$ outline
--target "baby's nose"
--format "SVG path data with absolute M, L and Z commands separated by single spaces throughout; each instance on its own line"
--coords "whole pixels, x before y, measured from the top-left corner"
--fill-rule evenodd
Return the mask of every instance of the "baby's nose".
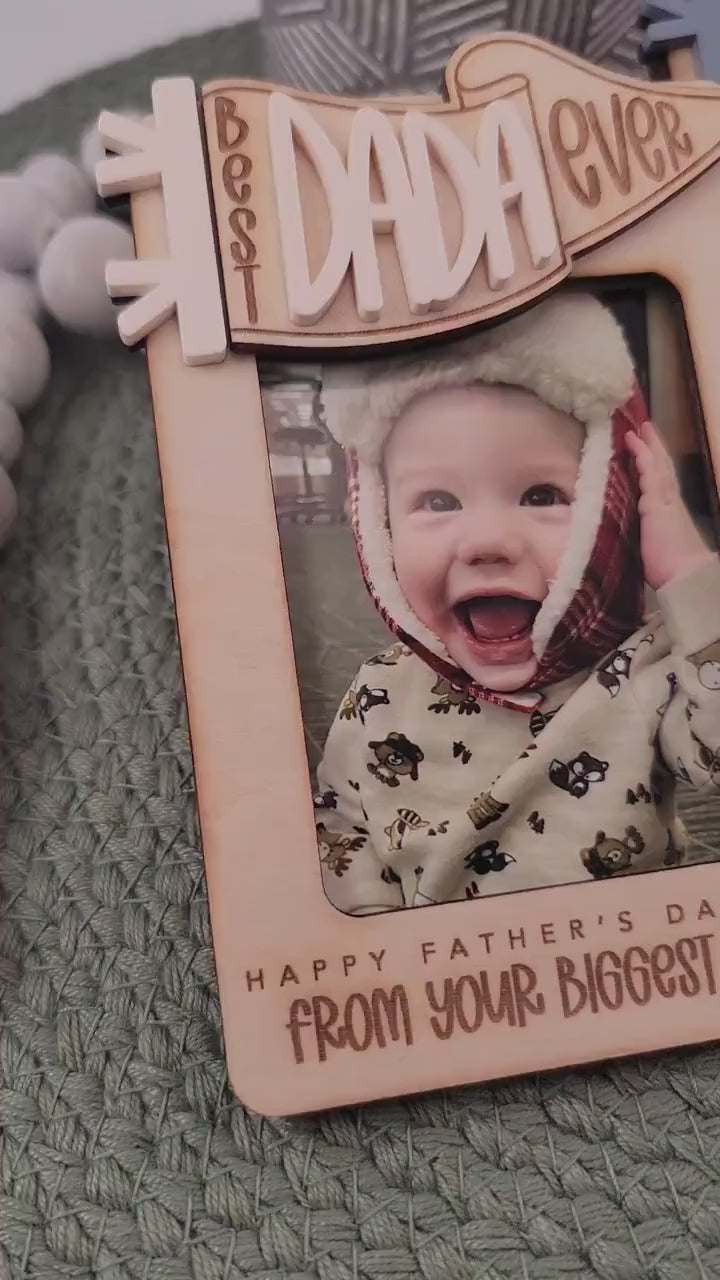
M 523 552 L 519 533 L 512 519 L 503 513 L 487 509 L 481 514 L 467 520 L 459 534 L 457 549 L 458 559 L 467 564 L 478 563 L 515 562 Z

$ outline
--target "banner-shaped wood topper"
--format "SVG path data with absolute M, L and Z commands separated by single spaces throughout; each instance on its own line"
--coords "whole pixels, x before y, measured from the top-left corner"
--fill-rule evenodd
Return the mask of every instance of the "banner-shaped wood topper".
M 220 253 L 232 342 L 235 346 L 318 347 L 387 343 L 479 322 L 523 305 L 569 275 L 572 258 L 650 213 L 720 158 L 720 87 L 706 83 L 648 83 L 613 75 L 531 37 L 507 34 L 482 36 L 461 48 L 446 69 L 447 98 L 337 99 L 290 92 L 257 81 L 216 82 L 204 87 L 202 96 Z

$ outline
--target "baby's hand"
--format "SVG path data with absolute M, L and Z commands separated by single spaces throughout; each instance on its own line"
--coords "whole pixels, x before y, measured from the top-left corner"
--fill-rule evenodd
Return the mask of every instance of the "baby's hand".
M 656 429 L 650 422 L 645 422 L 638 433 L 629 430 L 626 441 L 638 467 L 641 492 L 639 507 L 641 522 L 641 550 L 646 580 L 653 589 L 657 590 L 673 580 L 686 576 L 711 555 L 694 524 L 684 503 L 673 463 Z

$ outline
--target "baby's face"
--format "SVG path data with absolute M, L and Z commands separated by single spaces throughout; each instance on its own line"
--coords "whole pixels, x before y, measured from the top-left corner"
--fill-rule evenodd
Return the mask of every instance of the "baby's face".
M 531 644 L 532 625 L 565 549 L 584 436 L 580 424 L 521 389 L 480 386 L 439 389 L 415 400 L 398 419 L 385 450 L 384 464 L 395 569 L 401 588 L 418 618 L 441 640 L 452 659 L 480 685 L 503 693 L 521 689 L 532 679 L 537 667 Z

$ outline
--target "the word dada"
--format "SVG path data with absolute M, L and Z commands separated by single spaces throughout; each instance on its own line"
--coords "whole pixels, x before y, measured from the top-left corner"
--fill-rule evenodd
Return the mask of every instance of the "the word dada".
M 288 305 L 292 321 L 299 325 L 315 324 L 333 302 L 347 274 L 351 273 L 357 312 L 363 321 L 376 321 L 383 310 L 384 300 L 375 234 L 392 232 L 410 313 L 421 315 L 450 303 L 465 287 L 484 249 L 488 286 L 494 290 L 506 289 L 517 268 L 508 221 L 508 207 L 516 205 L 533 268 L 543 269 L 561 249 L 553 205 L 538 143 L 518 105 L 506 96 L 487 104 L 479 114 L 473 152 L 439 116 L 410 109 L 403 117 L 397 134 L 386 114 L 370 106 L 357 109 L 351 121 L 346 161 L 305 104 L 277 91 L 268 102 L 269 141 Z M 311 279 L 296 146 L 306 154 L 323 189 L 330 215 L 330 236 L 325 258 L 315 278 Z M 461 241 L 453 262 L 449 261 L 432 161 L 440 166 L 452 185 L 461 213 Z M 374 161 L 383 190 L 382 198 L 374 199 L 370 185 Z

